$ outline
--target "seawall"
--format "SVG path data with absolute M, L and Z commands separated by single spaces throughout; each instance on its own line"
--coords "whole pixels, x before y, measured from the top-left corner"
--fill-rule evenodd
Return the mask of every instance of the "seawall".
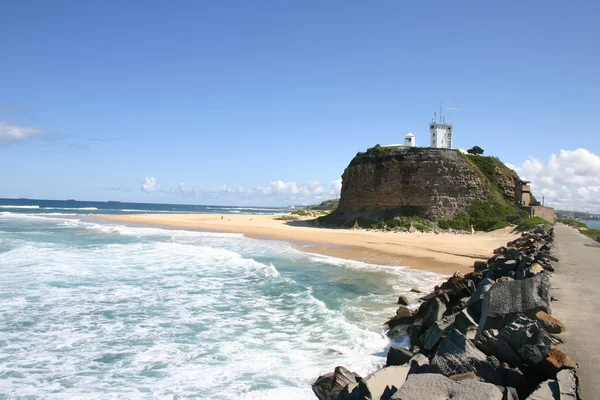
M 413 313 L 405 297 L 400 296 L 397 314 L 387 322 L 388 336 L 392 339 L 408 334 L 411 343 L 409 348 L 390 347 L 385 367 L 366 377 L 361 377 L 339 366 L 331 373 L 319 377 L 312 387 L 318 399 L 425 399 L 434 398 L 549 399 L 578 398 L 578 381 L 575 362 L 558 348 L 565 326 L 551 315 L 550 274 L 554 273 L 554 263 L 558 261 L 552 254 L 554 236 L 540 226 L 494 251 L 494 255 L 486 261 L 475 261 L 473 272 L 465 275 L 456 274 L 431 292 L 420 298 L 418 309 Z

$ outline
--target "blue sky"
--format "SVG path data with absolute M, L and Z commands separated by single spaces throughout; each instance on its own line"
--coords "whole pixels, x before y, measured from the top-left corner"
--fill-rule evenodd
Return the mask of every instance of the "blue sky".
M 427 144 L 427 125 L 442 100 L 448 105 L 456 99 L 455 146 L 466 148 L 478 145 L 510 164 L 527 177 L 535 177 L 534 186 L 557 205 L 585 205 L 600 193 L 600 154 L 598 135 L 600 71 L 598 49 L 600 5 L 593 1 L 459 2 L 258 1 L 178 2 L 21 1 L 0 3 L 0 43 L 3 53 L 0 74 L 0 197 L 66 198 L 189 203 L 279 205 L 311 202 L 337 194 L 341 174 L 354 154 L 378 143 L 398 143 L 409 129 L 417 135 L 417 144 Z M 564 178 L 565 171 L 572 171 L 578 179 Z

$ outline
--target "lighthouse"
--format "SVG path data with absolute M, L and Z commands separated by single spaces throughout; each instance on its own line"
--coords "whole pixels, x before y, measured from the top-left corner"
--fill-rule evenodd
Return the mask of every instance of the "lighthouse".
M 406 134 L 404 143 L 404 147 L 415 147 L 416 145 L 415 135 L 411 132 L 408 132 L 410 133 Z

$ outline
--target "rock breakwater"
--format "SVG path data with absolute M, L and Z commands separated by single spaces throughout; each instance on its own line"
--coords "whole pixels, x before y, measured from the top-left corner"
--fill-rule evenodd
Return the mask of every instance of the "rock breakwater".
M 319 377 L 313 385 L 313 390 L 319 400 L 430 399 L 579 399 L 575 361 L 556 347 L 562 342 L 560 335 L 566 328 L 560 321 L 551 316 L 551 301 L 549 276 L 554 270 L 553 262 L 559 261 L 552 255 L 553 234 L 541 226 L 522 234 L 519 238 L 495 250 L 490 260 L 474 262 L 474 271 L 463 276 L 457 273 L 430 293 L 420 298 L 420 305 L 413 313 L 407 305 L 406 298 L 399 297 L 400 306 L 395 316 L 386 322 L 390 339 L 407 336 L 411 339 L 408 348 L 390 347 L 385 367 L 364 378 L 342 367 L 337 367 L 334 372 Z

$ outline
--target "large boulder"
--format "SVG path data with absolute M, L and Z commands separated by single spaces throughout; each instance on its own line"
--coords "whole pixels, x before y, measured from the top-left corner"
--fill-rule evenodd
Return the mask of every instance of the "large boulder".
M 477 314 L 477 315 L 481 314 L 482 302 L 486 292 L 489 291 L 494 283 L 490 278 L 486 278 L 481 280 L 478 284 L 474 293 L 470 297 L 467 303 L 467 306 L 470 311 Z
M 446 331 L 450 328 L 456 329 L 469 339 L 473 339 L 475 337 L 477 330 L 477 324 L 469 314 L 465 308 L 457 313 L 449 315 L 434 323 L 422 335 L 420 339 L 425 350 L 432 350 L 439 341 L 444 336 Z
M 411 374 L 404 384 L 391 398 L 397 400 L 414 400 L 435 399 L 480 400 L 484 399 L 495 400 L 503 400 L 503 394 L 495 385 L 481 382 L 473 379 L 466 379 L 458 381 L 454 381 L 439 374 Z
M 512 367 L 516 367 L 524 363 L 530 366 L 534 366 L 538 364 L 546 358 L 554 341 L 552 337 L 543 329 L 539 323 L 528 318 L 522 314 L 515 314 L 503 319 L 504 327 L 498 330 L 492 329 L 484 331 L 475 342 L 477 347 L 486 354 L 495 356 L 501 361 L 508 363 Z
M 494 356 L 488 357 L 484 353 L 477 349 L 475 345 L 456 329 L 450 329 L 447 333 L 446 338 L 442 340 L 430 362 L 430 371 L 440 373 L 446 376 L 474 372 L 484 381 L 494 383 L 502 383 L 504 378 L 503 371 L 498 360 Z
M 386 366 L 391 366 L 395 365 L 397 366 L 407 364 L 411 359 L 414 355 L 412 351 L 399 347 L 392 346 L 389 350 L 387 355 Z
M 377 371 L 362 379 L 354 390 L 350 394 L 350 398 L 364 400 L 380 400 L 385 393 L 387 399 L 399 388 L 404 384 L 410 369 L 408 365 L 405 366 L 390 366 Z
M 400 305 L 397 310 L 396 313 L 396 317 L 412 317 L 412 311 L 407 307 L 403 305 Z
M 580 399 L 578 391 L 578 379 L 575 370 L 571 369 L 566 369 L 559 371 L 555 379 L 550 379 L 540 383 L 534 392 L 532 392 L 526 400 L 576 400 Z
M 313 391 L 319 400 L 328 400 L 337 398 L 340 392 L 346 387 L 350 391 L 356 386 L 361 377 L 357 374 L 341 366 L 337 366 L 334 371 L 318 377 L 312 387 Z
M 547 274 L 540 274 L 531 278 L 520 280 L 500 282 L 494 284 L 485 292 L 483 296 L 481 317 L 479 323 L 479 336 L 488 326 L 489 320 L 500 319 L 504 317 L 508 314 L 523 313 L 535 313 L 539 311 L 550 312 L 550 296 L 549 292 L 550 286 Z
M 409 302 L 406 296 L 399 296 L 398 301 L 397 303 L 401 305 L 408 306 L 409 304 Z
M 428 308 L 422 320 L 422 325 L 423 329 L 427 329 L 435 322 L 441 319 L 444 314 L 446 310 L 446 305 L 437 297 L 436 297 L 430 301 L 431 303 Z
M 511 367 L 517 367 L 523 362 L 514 349 L 510 346 L 508 342 L 499 338 L 499 331 L 494 329 L 484 331 L 483 333 L 475 342 L 476 347 L 484 353 L 488 355 L 493 355 L 501 361 L 506 362 Z

